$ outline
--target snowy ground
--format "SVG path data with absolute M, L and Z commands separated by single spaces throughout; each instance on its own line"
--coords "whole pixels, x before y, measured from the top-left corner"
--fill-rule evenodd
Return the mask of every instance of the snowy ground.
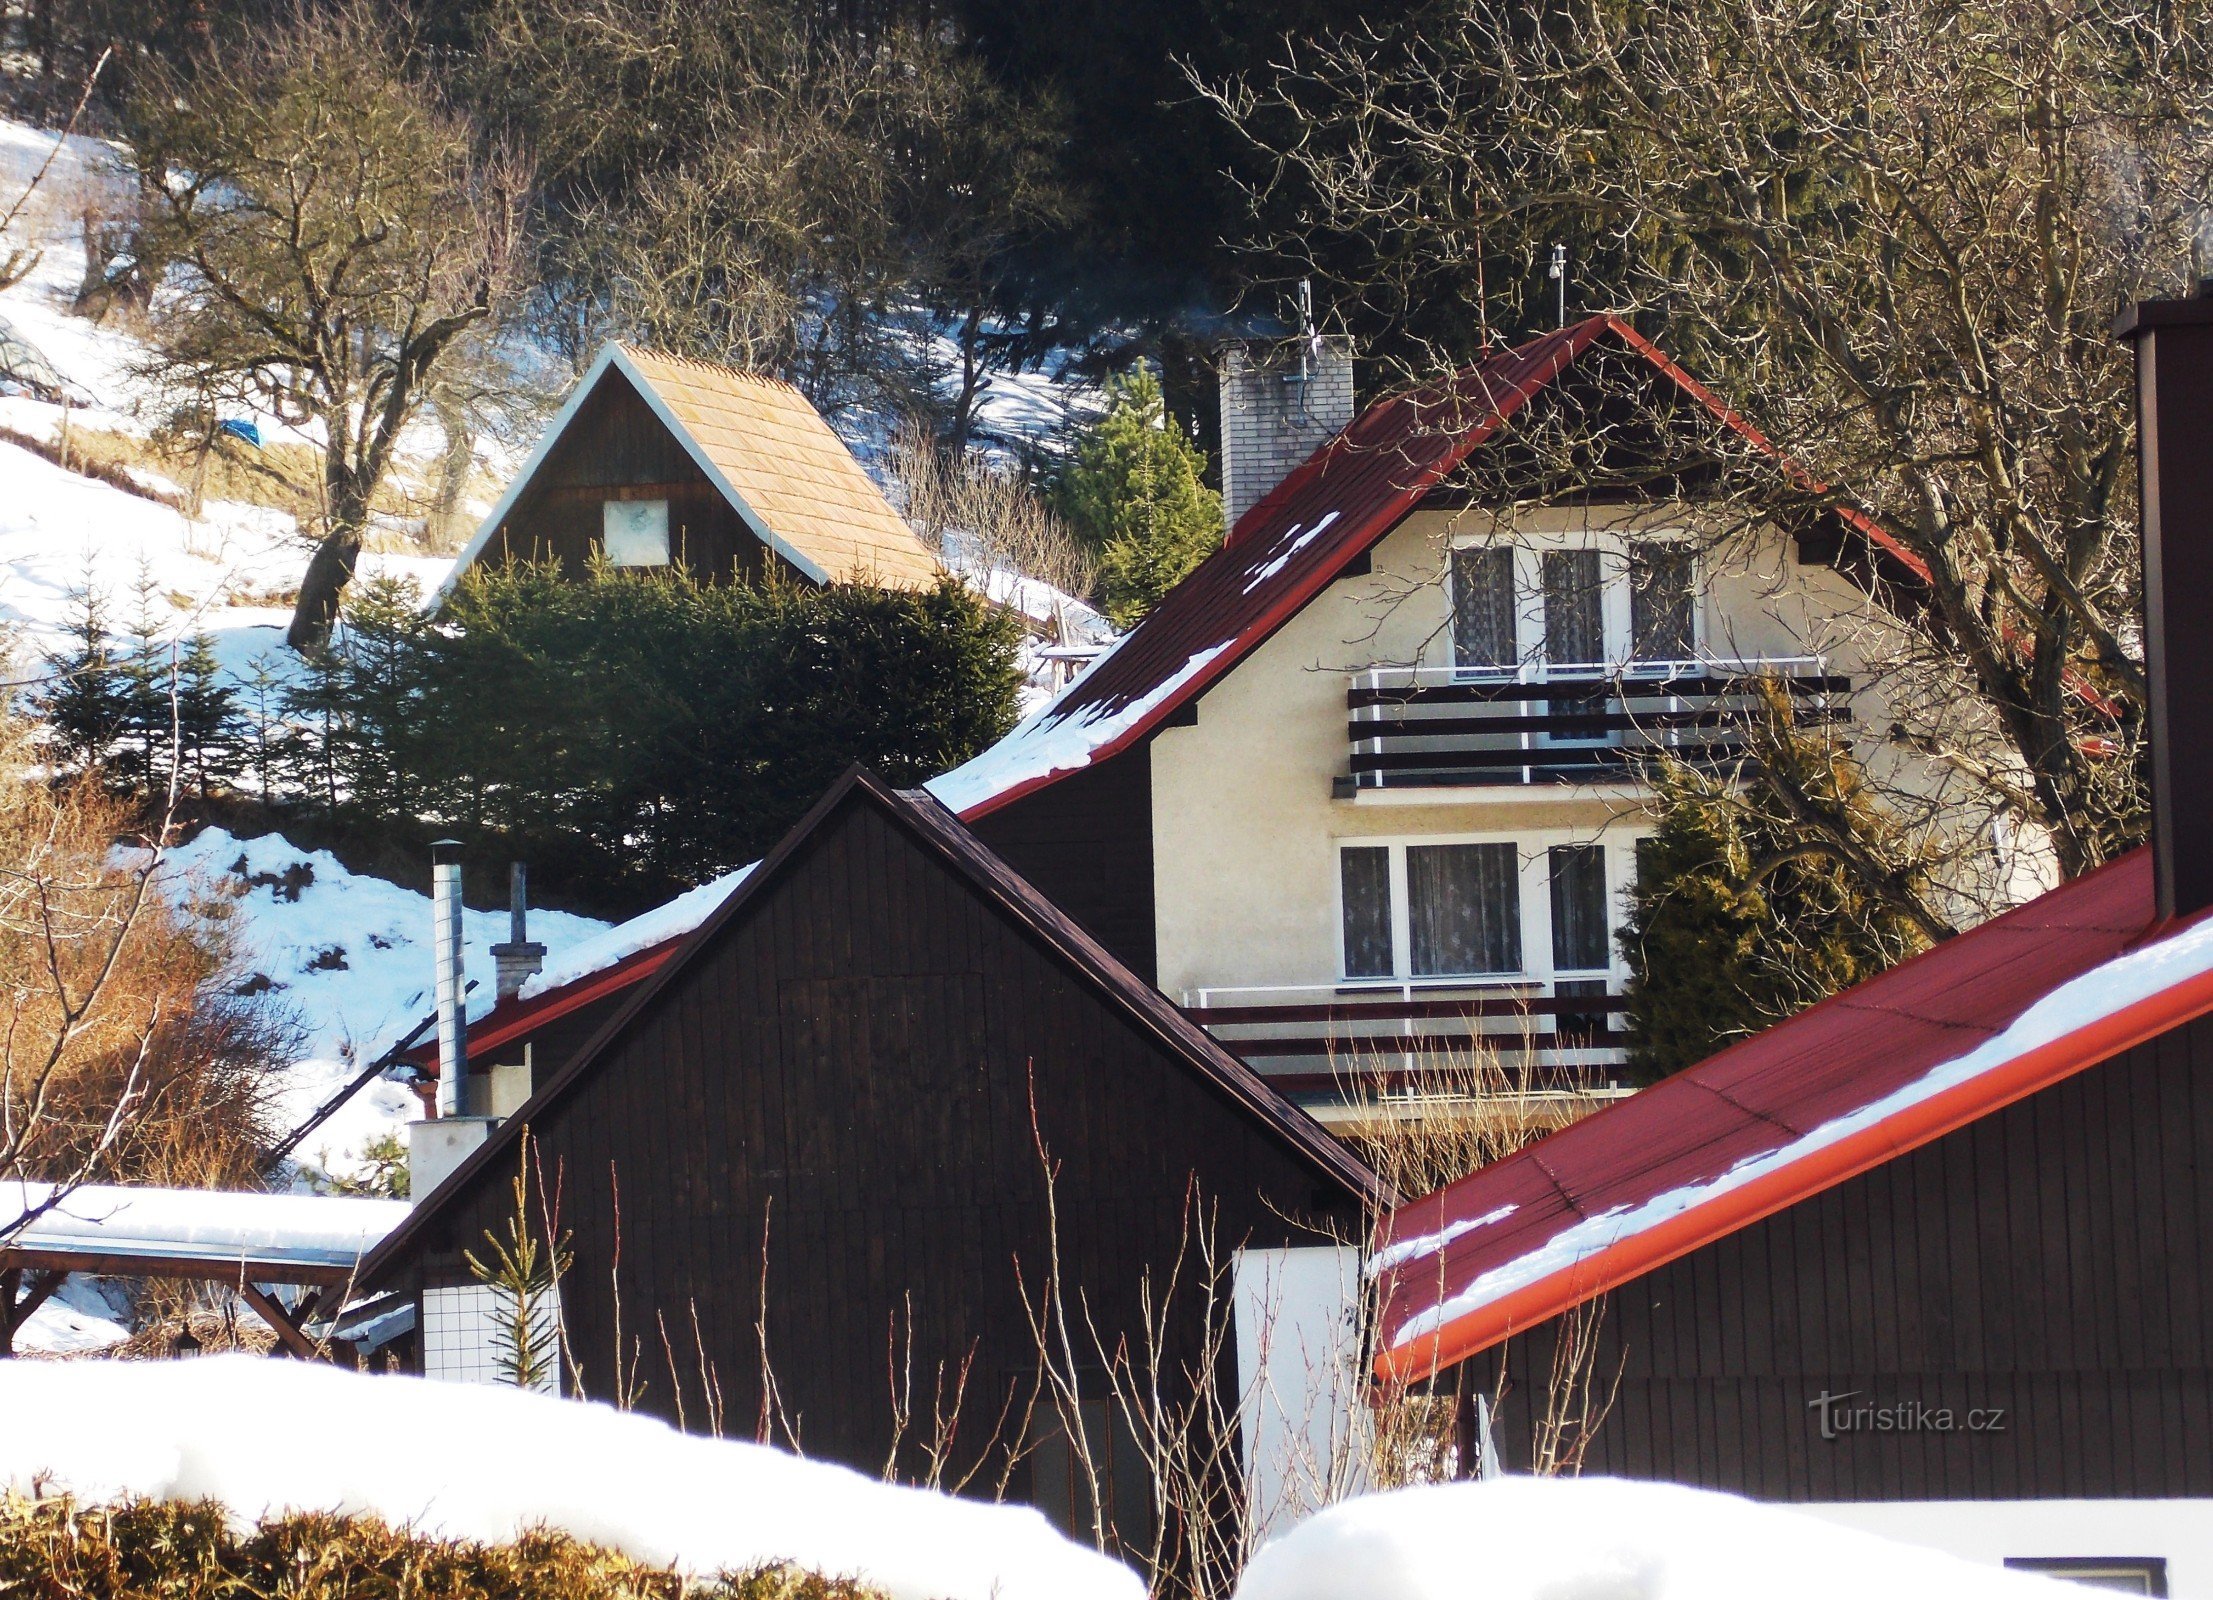
M 762 1446 L 682 1435 L 653 1419 L 504 1386 L 445 1383 L 246 1356 L 223 1356 L 182 1363 L 0 1363 L 0 1491 L 63 1493 L 99 1503 L 130 1497 L 219 1501 L 242 1521 L 289 1509 L 371 1514 L 426 1536 L 501 1542 L 546 1525 L 644 1560 L 707 1576 L 781 1562 L 859 1579 L 899 1600 L 1143 1600 L 1144 1587 L 1128 1568 L 1061 1538 L 1037 1511 L 888 1486 L 842 1468 L 803 1460 Z M 286 1437 L 340 1442 L 337 1448 L 271 1449 L 269 1425 L 240 1426 L 241 1418 L 280 1423 Z
M 308 1051 L 285 1090 L 284 1123 L 294 1127 L 431 1006 L 430 903 L 427 896 L 374 877 L 351 874 L 329 852 L 297 850 L 278 834 L 242 841 L 218 828 L 207 829 L 171 853 L 166 869 L 172 898 L 217 897 L 227 906 L 244 982 L 265 981 L 274 999 L 293 1008 L 309 1032 Z M 398 1084 L 378 1081 L 358 1095 L 297 1152 L 303 1166 L 314 1176 L 356 1177 L 366 1145 L 397 1130 L 419 1110 L 412 1095 Z M 470 910 L 464 913 L 465 962 L 480 996 L 490 996 L 494 973 L 489 948 L 509 936 L 506 914 Z M 569 949 L 605 931 L 607 923 L 543 909 L 532 913 L 529 932 L 557 963 Z
M 1578 1600 L 1972 1600 L 2063 1600 L 2081 1588 L 1843 1529 L 1801 1513 L 1677 1485 L 1602 1479 L 1508 1477 L 1404 1490 L 1344 1501 L 1262 1548 L 1247 1568 L 1234 1600 Z
M 142 579 L 153 597 L 156 622 L 165 633 L 208 632 L 225 667 L 243 673 L 258 656 L 289 666 L 279 647 L 289 610 L 279 599 L 295 590 L 310 553 L 292 516 L 266 507 L 211 501 L 200 519 L 63 469 L 13 444 L 0 443 L 0 626 L 13 625 L 20 670 L 56 645 L 78 611 L 77 594 L 89 587 L 107 597 L 113 627 L 129 622 Z M 146 353 L 119 316 L 97 324 L 67 310 L 84 268 L 77 218 L 85 204 L 127 185 L 109 146 L 81 138 L 71 140 L 3 243 L 40 251 L 39 265 L 21 282 L 0 293 L 0 314 L 92 403 L 68 412 L 70 428 L 143 437 L 158 423 L 162 403 L 137 370 Z M 0 120 L 0 211 L 12 202 L 54 145 L 54 135 Z M 52 443 L 64 429 L 64 408 L 26 397 L 0 397 L 0 426 Z M 406 573 L 429 590 L 450 565 L 444 558 L 369 553 L 362 563 L 366 573 Z M 239 418 L 255 420 L 267 439 L 305 440 L 273 416 L 239 409 Z M 435 439 L 413 442 L 415 455 L 428 455 Z

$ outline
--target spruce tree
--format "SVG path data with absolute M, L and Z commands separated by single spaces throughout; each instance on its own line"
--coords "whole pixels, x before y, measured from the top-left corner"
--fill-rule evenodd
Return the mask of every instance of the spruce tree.
M 1865 855 L 1896 862 L 1911 876 L 1924 865 L 1872 797 L 1845 741 L 1795 727 L 1778 693 L 1754 733 L 1751 756 L 1737 772 L 1707 773 L 1667 760 L 1653 768 L 1659 825 L 1640 845 L 1631 912 L 1618 936 L 1633 975 L 1628 992 L 1629 1060 L 1633 1074 L 1649 1082 L 1681 1069 L 1913 954 L 1929 942 L 1917 926 L 1868 887 L 1819 835 L 1792 820 L 1808 803 L 1849 817 Z
M 226 787 L 245 769 L 250 741 L 237 705 L 237 688 L 225 681 L 210 638 L 202 631 L 187 638 L 178 657 L 175 674 L 175 720 L 180 787 L 189 786 L 203 799 L 219 788 Z
M 1167 415 L 1159 382 L 1143 368 L 1112 384 L 1110 409 L 1082 433 L 1054 488 L 1055 507 L 1096 557 L 1099 571 L 1098 596 L 1102 609 L 1119 628 L 1133 625 L 1223 541 L 1221 496 L 1204 485 L 1205 455 Z
M 106 764 L 125 731 L 129 715 L 129 677 L 109 637 L 104 597 L 89 583 L 75 595 L 78 609 L 70 631 L 72 644 L 47 658 L 48 676 L 45 688 L 31 697 L 31 707 L 51 728 L 61 765 L 78 774 Z

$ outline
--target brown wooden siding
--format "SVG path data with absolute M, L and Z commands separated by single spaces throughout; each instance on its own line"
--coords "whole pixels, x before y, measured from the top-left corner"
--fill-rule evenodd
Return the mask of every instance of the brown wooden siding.
M 1595 1370 L 1601 1395 L 1619 1372 L 1620 1392 L 1586 1462 L 1586 1471 L 1682 1481 L 1780 1500 L 2213 1496 L 2213 1257 L 2213 1082 L 2213 1019 L 2187 1026 L 1677 1260 L 1607 1296 Z M 1507 1467 L 1527 1463 L 1533 1418 L 1565 1319 L 1556 1319 L 1510 1341 L 1504 1354 L 1512 1381 L 1499 1420 Z M 1873 1406 L 2004 1412 L 2002 1430 L 1874 1430 L 1821 1438 L 1814 1398 L 1848 1393 Z M 1498 1370 L 1494 1354 L 1461 1369 L 1468 1393 L 1491 1392 Z
M 530 484 L 478 559 L 493 566 L 509 559 L 557 559 L 569 574 L 580 576 L 602 541 L 602 503 L 609 499 L 668 499 L 671 558 L 704 580 L 758 579 L 770 564 L 790 578 L 800 574 L 768 550 L 620 371 L 609 367 L 535 473 Z
M 969 824 L 975 835 L 1148 983 L 1157 981 L 1150 745 L 1145 742 L 1096 766 L 1068 775 Z
M 1339 1230 L 1357 1225 L 1353 1203 L 1299 1154 L 1141 1028 L 1066 960 L 877 810 L 855 801 L 821 824 L 779 876 L 639 1011 L 587 1074 L 533 1129 L 542 1170 L 560 1186 L 560 1226 L 573 1231 L 576 1262 L 564 1295 L 570 1342 L 585 1392 L 606 1398 L 617 1361 L 611 1271 L 619 1184 L 623 1338 L 642 1341 L 643 1408 L 674 1417 L 679 1386 L 688 1425 L 706 1426 L 692 1320 L 720 1391 L 726 1431 L 751 1436 L 760 1407 L 758 1316 L 765 1236 L 769 1353 L 782 1401 L 808 1452 L 876 1471 L 889 1445 L 892 1329 L 911 1323 L 918 1408 L 925 1412 L 935 1373 L 973 1355 L 966 1438 L 988 1437 L 1010 1381 L 1035 1367 L 1018 1281 L 1040 1285 L 1049 1245 L 1037 1134 L 1059 1163 L 1060 1248 L 1071 1304 L 1080 1289 L 1106 1330 L 1135 1330 L 1139 1287 L 1174 1259 L 1192 1184 L 1219 1207 L 1219 1243 L 1312 1241 L 1285 1217 L 1331 1216 Z M 460 1256 L 511 1215 L 510 1171 L 486 1169 L 426 1233 L 415 1281 L 462 1281 Z M 681 1374 L 672 1379 L 661 1339 L 664 1326 Z

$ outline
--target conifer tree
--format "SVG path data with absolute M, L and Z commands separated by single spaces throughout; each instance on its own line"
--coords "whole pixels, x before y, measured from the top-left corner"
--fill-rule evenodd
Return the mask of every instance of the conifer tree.
M 1893 965 L 1952 930 L 1923 924 L 1900 908 L 1926 890 L 1926 864 L 1871 798 L 1846 742 L 1801 728 L 1792 719 L 1787 695 L 1770 693 L 1750 739 L 1750 755 L 1737 771 L 1716 774 L 1664 759 L 1653 771 L 1659 825 L 1640 845 L 1632 909 L 1618 937 L 1633 974 L 1627 995 L 1631 1071 L 1647 1082 L 1662 1077 Z M 1873 859 L 1846 864 L 1830 841 L 1839 836 L 1856 838 Z M 1887 872 L 1905 879 L 1912 895 L 1886 897 L 1870 890 Z M 1849 828 L 1825 827 L 1821 812 L 1841 815 Z
M 1167 415 L 1159 382 L 1141 369 L 1112 385 L 1110 410 L 1082 434 L 1054 490 L 1057 508 L 1079 538 L 1094 552 L 1099 567 L 1098 594 L 1102 609 L 1119 628 L 1133 625 L 1223 541 L 1221 496 L 1203 484 L 1206 456 Z
M 128 677 L 109 637 L 104 596 L 88 582 L 76 595 L 78 610 L 70 630 L 72 645 L 46 658 L 49 674 L 46 688 L 32 697 L 32 708 L 51 728 L 63 766 L 79 773 L 105 764 L 125 731 L 128 715 Z

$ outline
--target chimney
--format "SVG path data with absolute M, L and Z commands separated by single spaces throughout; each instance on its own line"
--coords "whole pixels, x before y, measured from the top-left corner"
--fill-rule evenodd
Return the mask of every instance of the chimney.
M 461 845 L 452 840 L 433 843 L 433 948 L 439 1063 L 435 1117 L 410 1123 L 409 1194 L 416 1204 L 430 1194 L 487 1138 L 497 1119 L 468 1113 L 467 1068 L 464 997 Z
M 2213 294 L 2202 288 L 2197 299 L 2141 302 L 2120 318 L 2116 333 L 2136 346 L 2143 582 L 2152 790 L 2152 839 L 2158 916 L 2186 916 L 2213 905 L 2213 832 L 2204 819 L 2213 806 L 2213 647 L 2201 631 L 2213 594 Z
M 515 861 L 510 868 L 510 938 L 508 942 L 493 946 L 491 951 L 496 963 L 495 1001 L 503 1002 L 516 996 L 525 982 L 543 969 L 546 946 L 530 942 L 527 935 L 527 866 Z
M 1285 343 L 1232 345 L 1225 351 L 1219 371 L 1224 512 L 1229 528 L 1318 448 L 1350 423 L 1355 415 L 1352 346 L 1348 340 L 1312 335 Z
M 465 1110 L 464 1083 L 466 1075 L 465 1018 L 462 1009 L 463 977 L 463 941 L 461 844 L 451 839 L 433 843 L 433 954 L 440 1072 L 436 1108 L 439 1118 L 458 1116 Z

